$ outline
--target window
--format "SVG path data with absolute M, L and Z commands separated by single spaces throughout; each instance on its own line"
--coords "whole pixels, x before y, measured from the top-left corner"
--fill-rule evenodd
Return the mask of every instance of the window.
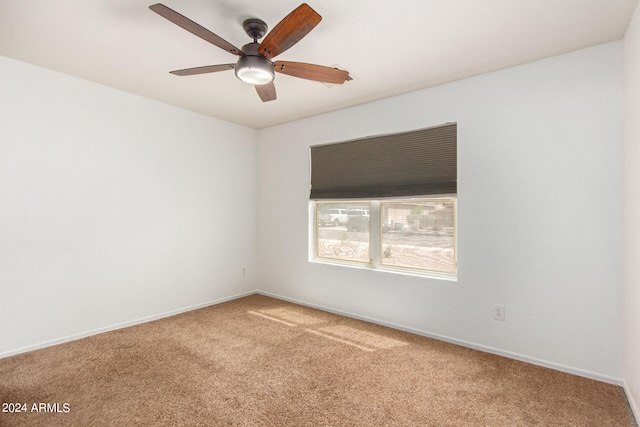
M 316 208 L 316 215 L 315 240 L 316 244 L 315 255 L 320 258 L 365 263 L 369 263 L 371 258 L 370 251 L 370 224 L 369 219 L 370 203 L 317 203 Z
M 403 267 L 454 274 L 456 270 L 455 243 L 455 199 L 424 199 L 419 201 L 405 202 L 381 202 L 381 238 L 379 246 L 380 254 L 379 263 L 384 266 Z
M 454 277 L 457 271 L 456 236 L 457 171 L 457 123 L 399 134 L 378 136 L 351 141 L 311 147 L 311 168 L 310 215 L 311 235 L 310 256 L 311 260 L 418 274 Z
M 453 276 L 456 272 L 456 237 L 455 233 L 456 203 L 455 196 L 445 198 L 416 198 L 409 200 L 376 200 L 356 202 L 338 201 L 312 203 L 315 213 L 313 230 L 314 252 L 311 256 L 317 261 L 348 263 L 393 271 L 410 271 L 417 274 L 440 273 Z M 347 211 L 346 217 L 338 218 L 333 212 Z

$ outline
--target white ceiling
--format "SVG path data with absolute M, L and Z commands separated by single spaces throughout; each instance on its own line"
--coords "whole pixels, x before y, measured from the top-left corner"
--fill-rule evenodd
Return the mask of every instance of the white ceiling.
M 303 0 L 296 0 L 0 0 L 0 55 L 34 64 L 249 127 L 262 128 L 524 63 L 622 38 L 639 0 L 307 0 L 323 18 L 322 22 L 300 42 L 279 56 L 278 60 L 305 62 L 348 69 L 355 80 L 333 87 L 281 74 L 276 75 L 277 101 L 262 103 L 252 86 L 238 80 L 232 71 L 181 77 L 168 74 L 172 70 L 237 61 L 236 57 L 180 28 L 148 9 L 149 5 L 159 1 L 212 31 L 239 48 L 251 41 L 241 28 L 243 20 L 252 16 L 265 20 L 271 29 Z

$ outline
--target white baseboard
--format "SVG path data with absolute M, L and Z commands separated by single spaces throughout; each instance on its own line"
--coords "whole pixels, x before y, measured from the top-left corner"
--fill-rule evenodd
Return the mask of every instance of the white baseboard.
M 107 332 L 124 328 L 172 316 L 186 312 L 226 302 L 257 293 L 255 290 L 247 292 L 194 305 L 177 309 L 162 313 L 121 323 L 108 326 L 44 342 L 8 351 L 0 354 L 0 359 L 3 358 L 60 344 Z
M 635 397 L 628 386 L 627 382 L 623 380 L 623 388 L 628 402 L 632 413 L 634 416 L 636 421 L 636 425 L 640 424 L 640 408 L 636 402 Z
M 580 376 L 599 381 L 623 387 L 624 383 L 622 379 L 616 378 L 559 364 L 526 356 L 494 348 L 425 331 L 376 319 L 326 307 L 286 297 L 268 292 L 258 290 L 256 293 L 289 302 L 305 306 L 364 321 L 434 339 L 489 353 L 498 355 L 567 373 Z

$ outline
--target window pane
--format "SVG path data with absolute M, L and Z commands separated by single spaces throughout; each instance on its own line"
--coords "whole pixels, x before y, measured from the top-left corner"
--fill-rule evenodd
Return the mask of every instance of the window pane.
M 382 203 L 381 222 L 382 232 L 380 250 L 380 264 L 388 266 L 405 267 L 441 272 L 456 273 L 455 238 L 455 200 L 447 199 L 433 199 L 407 203 Z
M 369 239 L 370 233 L 370 222 L 369 218 L 370 208 L 369 203 L 316 203 L 316 255 L 317 257 L 370 263 Z

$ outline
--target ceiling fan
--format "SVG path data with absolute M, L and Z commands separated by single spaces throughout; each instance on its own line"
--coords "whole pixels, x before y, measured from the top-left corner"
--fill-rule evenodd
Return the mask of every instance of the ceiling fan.
M 270 61 L 276 56 L 282 53 L 297 43 L 321 21 L 322 17 L 308 5 L 303 3 L 284 18 L 268 33 L 262 42 L 258 43 L 267 31 L 267 25 L 264 21 L 254 18 L 248 19 L 243 22 L 244 31 L 254 40 L 240 49 L 200 25 L 162 4 L 151 5 L 150 9 L 175 24 L 210 43 L 230 53 L 241 57 L 235 63 L 211 65 L 172 71 L 173 75 L 184 76 L 216 72 L 234 69 L 236 75 L 240 80 L 254 85 L 259 96 L 264 103 L 276 99 L 276 92 L 274 84 L 275 72 L 305 79 L 328 83 L 341 84 L 350 79 L 348 72 L 340 69 L 305 63 L 285 61 Z

